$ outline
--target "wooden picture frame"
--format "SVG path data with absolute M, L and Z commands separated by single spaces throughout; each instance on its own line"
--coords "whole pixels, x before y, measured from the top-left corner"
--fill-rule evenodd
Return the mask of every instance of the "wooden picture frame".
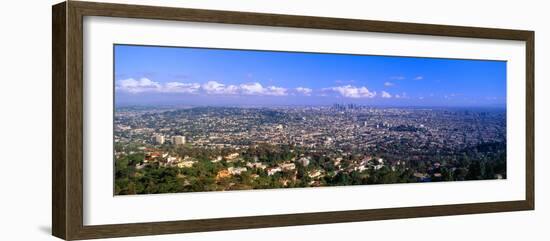
M 52 74 L 52 102 L 53 106 L 52 119 L 52 232 L 54 236 L 68 240 L 179 233 L 302 225 L 438 216 L 529 210 L 533 210 L 535 201 L 534 176 L 534 31 L 451 26 L 347 19 L 220 11 L 86 2 L 68 1 L 53 6 L 52 27 L 52 57 L 53 61 Z M 525 200 L 467 204 L 426 206 L 310 213 L 176 221 L 87 226 L 83 224 L 83 72 L 83 16 L 102 16 L 122 18 L 134 18 L 270 26 L 391 33 L 524 41 L 526 45 L 525 53 L 526 61 L 526 157 Z

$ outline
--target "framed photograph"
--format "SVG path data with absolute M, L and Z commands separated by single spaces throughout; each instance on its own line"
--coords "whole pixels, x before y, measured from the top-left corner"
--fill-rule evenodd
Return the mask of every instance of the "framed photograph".
M 317 17 L 68 1 L 53 6 L 53 136 L 52 225 L 53 235 L 68 240 L 361 221 L 528 210 L 534 210 L 534 32 L 530 31 Z

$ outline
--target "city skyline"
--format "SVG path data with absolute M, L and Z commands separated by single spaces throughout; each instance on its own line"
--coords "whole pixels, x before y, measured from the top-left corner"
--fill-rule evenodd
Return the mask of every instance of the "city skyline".
M 113 187 L 114 195 L 123 195 L 313 187 L 506 179 L 506 118 L 506 61 L 470 60 L 270 51 L 115 45 L 115 105 L 113 129 L 115 181 Z
M 506 179 L 506 113 L 505 109 L 490 111 L 478 109 L 374 108 L 351 105 L 335 105 L 330 107 L 256 108 L 210 107 L 179 108 L 121 108 L 116 110 L 114 123 L 115 195 L 244 190 L 283 188 L 437 182 Z
M 121 45 L 115 45 L 115 81 L 115 105 L 120 106 L 143 105 L 239 106 L 327 105 L 338 103 L 347 103 L 363 105 L 404 107 L 409 106 L 458 107 L 506 107 L 506 62 L 489 60 L 470 60 L 337 54 L 215 49 Z

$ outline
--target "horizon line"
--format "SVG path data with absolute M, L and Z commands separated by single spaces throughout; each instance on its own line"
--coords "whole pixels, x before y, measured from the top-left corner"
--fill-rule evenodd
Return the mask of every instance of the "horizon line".
M 361 107 L 374 108 L 485 108 L 502 109 L 506 109 L 507 105 L 451 105 L 447 106 L 439 105 L 370 105 L 351 103 L 334 103 L 330 104 L 321 104 L 317 105 L 305 104 L 269 104 L 271 105 L 259 104 L 254 105 L 252 104 L 228 105 L 221 104 L 219 105 L 214 105 L 210 104 L 206 105 L 186 104 L 114 104 L 115 109 L 118 108 L 141 107 L 147 107 L 151 108 L 155 107 L 170 108 L 198 108 L 202 107 L 229 108 L 258 108 L 281 107 L 332 107 L 336 105 Z

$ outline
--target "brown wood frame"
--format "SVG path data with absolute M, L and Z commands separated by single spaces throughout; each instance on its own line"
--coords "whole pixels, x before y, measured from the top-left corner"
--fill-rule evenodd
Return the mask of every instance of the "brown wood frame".
M 534 31 L 529 31 L 425 24 L 315 17 L 175 8 L 87 2 L 68 1 L 52 6 L 52 105 L 52 232 L 54 236 L 68 240 L 177 233 L 301 225 L 438 216 L 528 210 L 534 210 Z M 83 59 L 83 16 L 99 16 L 187 21 L 306 28 L 443 36 L 526 41 L 526 158 L 526 200 L 482 203 L 377 209 L 243 217 L 126 224 L 83 226 Z

